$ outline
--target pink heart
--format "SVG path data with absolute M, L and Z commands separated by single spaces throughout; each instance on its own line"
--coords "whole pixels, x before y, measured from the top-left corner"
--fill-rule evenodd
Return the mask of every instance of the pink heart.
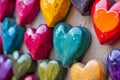
M 53 30 L 47 27 L 47 25 L 43 24 L 39 26 L 37 30 L 35 29 L 28 28 L 25 33 L 24 37 L 24 41 L 27 47 L 31 54 L 33 59 L 36 60 L 38 60 L 46 58 L 48 54 L 52 48 L 53 47 L 52 40 L 52 34 Z

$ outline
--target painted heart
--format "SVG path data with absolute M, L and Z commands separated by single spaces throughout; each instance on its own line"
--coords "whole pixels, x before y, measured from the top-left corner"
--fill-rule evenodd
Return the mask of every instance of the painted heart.
M 8 57 L 4 55 L 0 55 L 0 80 L 11 80 L 12 76 L 13 76 L 12 65 L 12 60 Z
M 16 11 L 18 18 L 18 22 L 22 25 L 26 25 L 32 22 L 36 17 L 40 10 L 39 5 L 39 0 L 16 0 Z
M 39 80 L 39 78 L 35 75 L 29 75 L 25 77 L 24 80 Z
M 106 78 L 105 71 L 103 71 L 104 69 L 102 65 L 99 61 L 93 60 L 89 61 L 86 65 L 85 67 L 83 64 L 79 63 L 72 64 L 74 65 L 71 67 L 70 74 L 72 78 L 72 80 L 106 80 Z
M 52 61 L 48 60 L 43 60 L 39 63 L 38 67 L 39 75 L 40 76 L 40 80 L 64 80 L 64 76 L 66 72 L 66 70 L 59 61 L 51 60 Z
M 97 35 L 98 39 L 101 44 L 108 43 L 108 44 L 112 44 L 119 40 L 120 38 L 119 39 L 120 34 L 119 36 L 120 30 L 119 31 L 120 26 L 120 18 L 119 20 L 120 12 L 120 8 L 119 10 L 120 5 L 120 1 L 119 1 L 115 3 L 114 4 L 111 8 L 110 5 L 110 0 L 96 0 L 94 4 L 93 3 L 92 12 L 92 17 L 94 25 L 94 28 Z
M 17 80 L 23 80 L 26 75 L 30 74 L 35 72 L 37 66 L 37 62 L 32 60 L 32 57 L 28 54 L 23 53 L 21 52 L 15 51 L 13 54 L 12 58 L 13 66 L 13 72 L 16 79 Z
M 46 22 L 49 27 L 54 27 L 56 24 L 57 23 L 60 21 L 64 19 L 67 14 L 67 13 L 69 10 L 71 4 L 70 0 L 57 0 L 59 1 L 55 0 L 50 1 L 52 0 L 40 0 L 40 5 L 42 13 L 46 21 Z
M 7 18 L 3 21 L 2 28 L 2 38 L 4 53 L 7 54 L 11 54 L 14 52 L 12 51 L 19 50 L 22 44 L 25 30 L 24 28 L 16 24 L 14 20 L 12 19 Z
M 38 60 L 46 58 L 48 54 L 52 48 L 53 47 L 52 40 L 52 34 L 53 30 L 47 27 L 47 25 L 43 24 L 41 25 L 36 29 L 34 29 L 28 28 L 25 33 L 24 40 L 25 43 L 32 56 L 32 57 L 34 60 Z
M 16 0 L 0 0 L 0 22 L 2 22 L 5 17 L 9 17 L 9 16 L 13 15 L 15 8 L 15 4 Z
M 64 65 L 62 66 L 69 67 L 75 62 L 80 59 L 88 48 L 90 43 L 90 33 L 83 27 L 75 27 L 73 28 L 69 25 L 65 23 L 60 23 L 56 25 L 54 31 L 54 40 L 53 44 L 54 42 L 54 47 L 58 57 L 62 63 Z

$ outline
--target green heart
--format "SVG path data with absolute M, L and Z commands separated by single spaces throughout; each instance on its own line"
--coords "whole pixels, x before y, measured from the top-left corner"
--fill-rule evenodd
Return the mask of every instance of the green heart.
M 59 61 L 51 60 L 52 61 L 48 60 L 43 60 L 39 63 L 38 67 L 39 75 L 41 80 L 63 80 L 64 76 L 66 72 L 66 70 Z
M 90 34 L 87 29 L 86 29 L 83 27 L 74 27 L 72 28 L 69 24 L 63 23 L 58 23 L 55 27 L 53 35 L 54 37 L 53 36 L 54 41 L 53 41 L 56 53 L 57 53 L 58 57 L 62 63 L 63 65 L 64 66 L 68 68 L 69 67 L 83 56 L 83 55 L 88 48 L 90 43 Z
M 36 70 L 37 62 L 32 60 L 31 56 L 28 54 L 26 54 L 16 51 L 13 53 L 12 62 L 13 60 L 13 71 L 14 75 L 17 80 L 23 80 L 24 76 L 26 76 L 28 74 L 32 73 Z

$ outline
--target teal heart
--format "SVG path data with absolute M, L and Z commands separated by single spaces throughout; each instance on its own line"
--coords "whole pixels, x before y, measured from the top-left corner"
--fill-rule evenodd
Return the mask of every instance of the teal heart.
M 14 52 L 12 51 L 19 50 L 22 44 L 25 30 L 24 28 L 16 24 L 15 20 L 7 18 L 5 19 L 4 20 L 2 24 L 2 38 L 4 53 L 7 54 L 11 54 Z
M 23 79 L 26 75 L 34 73 L 37 67 L 37 62 L 32 60 L 32 56 L 31 58 L 30 54 L 26 54 L 21 52 L 15 51 L 13 54 L 12 58 L 13 66 L 13 72 L 16 79 L 17 80 L 23 80 Z
M 69 67 L 83 56 L 83 55 L 88 48 L 90 44 L 90 34 L 87 29 L 84 29 L 86 28 L 80 26 L 74 27 L 72 29 L 72 26 L 68 24 L 64 23 L 58 23 L 55 27 L 53 35 L 54 41 L 53 41 L 55 49 L 56 52 L 58 57 L 62 63 L 63 65 L 64 66 L 68 68 Z

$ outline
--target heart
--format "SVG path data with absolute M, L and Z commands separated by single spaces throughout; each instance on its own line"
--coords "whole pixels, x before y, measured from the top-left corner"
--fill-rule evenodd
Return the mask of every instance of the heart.
M 119 20 L 120 12 L 120 8 L 119 10 L 120 5 L 120 1 L 115 3 L 114 4 L 111 8 L 110 3 L 112 2 L 108 0 L 96 0 L 93 5 L 92 10 L 92 17 L 95 31 L 99 41 L 101 44 L 106 44 L 104 43 L 112 44 L 119 40 L 120 39 L 119 37 L 120 35 L 118 35 L 120 32 L 119 27 L 120 29 L 120 18 Z
M 34 29 L 28 28 L 25 33 L 24 37 L 24 41 L 27 47 L 31 54 L 33 59 L 36 60 L 38 60 L 46 58 L 48 54 L 51 50 L 53 46 L 52 41 L 52 34 L 53 30 L 47 27 L 47 25 L 43 24 L 41 25 L 36 29 Z
M 63 66 L 68 68 L 69 67 L 83 56 L 83 55 L 88 48 L 90 44 L 90 33 L 85 28 L 80 26 L 72 28 L 69 24 L 63 23 L 58 23 L 55 27 L 53 35 L 54 42 L 53 40 L 55 50 L 58 57 L 61 62 L 62 62 Z
M 90 60 L 86 65 L 87 66 L 82 65 L 84 64 L 78 63 L 73 64 L 73 65 L 70 70 L 70 74 L 72 78 L 72 80 L 106 80 L 105 71 L 103 71 L 104 69 L 102 65 L 99 61 L 94 60 Z
M 12 58 L 13 66 L 13 72 L 16 79 L 17 80 L 23 80 L 23 78 L 27 75 L 32 73 L 35 72 L 37 66 L 37 62 L 32 60 L 32 57 L 28 54 L 23 53 L 21 52 L 15 51 L 13 54 Z
M 26 25 L 32 22 L 36 17 L 40 10 L 39 5 L 39 0 L 16 0 L 16 11 L 18 18 L 18 20 L 19 24 L 24 25 Z
M 67 70 L 65 69 L 59 61 L 54 60 L 50 60 L 46 59 L 47 60 L 43 60 L 39 63 L 38 68 L 40 79 L 41 80 L 64 80 L 64 76 Z
M 5 17 L 9 17 L 9 16 L 13 15 L 15 8 L 15 6 L 16 0 L 0 0 L 0 22 L 2 22 Z
M 12 60 L 8 57 L 4 55 L 0 55 L 0 80 L 11 80 L 12 76 L 13 76 L 12 65 Z
M 39 78 L 35 75 L 29 75 L 25 77 L 24 80 L 39 80 Z
M 42 13 L 46 21 L 47 25 L 47 26 L 52 27 L 54 27 L 56 24 L 57 23 L 62 20 L 64 19 L 68 12 L 71 4 L 70 0 L 57 0 L 59 1 L 55 0 L 50 1 L 52 0 L 40 0 L 40 5 Z

